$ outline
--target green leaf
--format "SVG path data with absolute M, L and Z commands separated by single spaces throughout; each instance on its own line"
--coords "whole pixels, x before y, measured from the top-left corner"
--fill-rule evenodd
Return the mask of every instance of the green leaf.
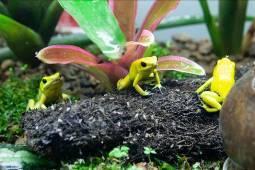
M 244 28 L 246 14 L 246 10 L 248 2 L 248 0 L 222 0 L 220 1 L 219 2 L 219 30 L 221 34 L 223 43 L 225 47 L 225 54 L 240 54 Z
M 80 1 L 58 0 L 62 7 L 77 21 L 81 28 L 83 28 L 87 35 L 101 50 L 107 57 L 106 60 L 115 60 L 121 57 L 121 56 L 125 42 L 125 37 L 123 33 L 120 28 L 116 19 L 109 8 L 106 0 L 92 0 Z
M 8 0 L 7 5 L 7 7 L 9 11 L 12 18 L 21 23 L 33 29 L 34 30 L 38 31 L 47 9 L 52 1 L 53 0 Z
M 144 153 L 145 155 L 156 154 L 156 151 L 153 149 L 149 147 L 144 147 Z
M 39 31 L 38 31 L 45 43 L 46 44 L 48 43 L 55 30 L 55 28 L 59 20 L 61 14 L 63 10 L 61 6 L 59 4 L 57 0 L 53 0 L 51 4 L 49 6 L 42 21 L 40 25 Z
M 207 0 L 199 0 L 201 8 L 202 8 L 203 13 L 204 17 L 207 27 L 214 49 L 215 53 L 219 56 L 217 57 L 223 57 L 221 56 L 226 55 L 224 49 L 224 45 L 221 38 L 222 38 L 220 34 L 219 27 L 217 25 L 215 20 L 212 16 L 208 6 Z
M 115 158 L 119 158 L 117 159 L 121 158 L 128 157 L 128 154 L 129 148 L 125 146 L 120 146 L 122 147 L 117 147 L 112 150 L 109 154 L 109 157 Z
M 6 40 L 8 45 L 18 58 L 24 62 L 29 64 L 33 64 L 39 61 L 34 57 L 36 51 L 37 51 L 43 47 L 44 45 L 39 35 L 29 28 L 25 26 L 6 16 L 0 14 L 0 35 Z

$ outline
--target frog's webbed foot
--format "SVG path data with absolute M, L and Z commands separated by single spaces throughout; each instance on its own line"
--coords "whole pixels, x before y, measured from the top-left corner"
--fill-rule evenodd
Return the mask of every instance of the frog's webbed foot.
M 153 88 L 153 89 L 158 88 L 161 94 L 162 94 L 162 89 L 165 89 L 165 87 L 164 87 L 160 84 L 156 84 Z
M 220 109 L 208 107 L 206 104 L 202 104 L 204 105 L 202 107 L 208 112 L 216 112 L 220 110 Z
M 41 109 L 46 109 L 47 107 L 46 108 L 45 104 L 38 102 L 36 104 L 34 99 L 30 99 L 27 106 L 26 110 L 29 111 L 27 110 Z
M 69 100 L 70 100 L 70 96 L 68 94 L 62 93 L 62 97 L 64 101 Z

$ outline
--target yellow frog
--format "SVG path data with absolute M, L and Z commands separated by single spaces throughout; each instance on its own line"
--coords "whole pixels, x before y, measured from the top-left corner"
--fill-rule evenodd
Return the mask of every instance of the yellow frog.
M 130 87 L 131 85 L 135 88 L 137 92 L 143 96 L 146 96 L 150 94 L 148 91 L 144 91 L 139 85 L 140 80 L 141 81 L 152 77 L 155 78 L 156 82 L 155 88 L 161 88 L 160 80 L 158 72 L 156 68 L 157 64 L 157 57 L 155 56 L 151 56 L 153 57 L 147 57 L 136 60 L 132 63 L 130 67 L 129 74 L 125 77 L 117 82 L 117 89 L 120 90 Z
M 226 57 L 217 61 L 217 63 L 213 71 L 213 77 L 208 80 L 200 87 L 196 90 L 196 92 L 201 95 L 200 96 L 204 104 L 203 103 L 203 108 L 208 112 L 216 112 L 220 110 L 221 110 L 222 104 L 233 86 L 235 82 L 235 63 Z M 209 85 L 210 87 L 210 91 L 204 91 Z
M 40 83 L 39 92 L 38 91 L 37 101 L 33 100 L 35 99 L 30 99 L 27 106 L 27 110 L 38 109 L 46 109 L 46 106 L 52 104 L 56 102 L 62 101 L 67 99 L 70 97 L 66 94 L 62 93 L 63 79 L 60 73 L 56 72 L 58 73 L 52 74 L 53 75 L 43 77 Z

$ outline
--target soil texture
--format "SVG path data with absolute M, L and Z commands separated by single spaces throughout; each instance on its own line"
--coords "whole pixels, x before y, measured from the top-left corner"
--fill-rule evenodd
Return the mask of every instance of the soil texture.
M 165 81 L 163 90 L 154 89 L 152 95 L 147 97 L 143 97 L 139 95 L 133 90 L 127 90 L 120 92 L 114 92 L 103 95 L 97 95 L 93 97 L 87 97 L 83 100 L 74 104 L 60 104 L 51 106 L 46 110 L 36 110 L 25 113 L 23 120 L 23 126 L 27 139 L 27 145 L 37 152 L 55 159 L 68 160 L 91 155 L 97 155 L 104 151 L 108 151 L 119 145 L 126 145 L 130 147 L 130 160 L 140 161 L 146 158 L 143 152 L 143 147 L 149 146 L 157 151 L 156 157 L 166 161 L 171 161 L 176 160 L 177 155 L 181 156 L 184 155 L 194 161 L 202 159 L 219 159 L 226 156 L 223 150 L 222 139 L 219 132 L 218 119 L 218 114 L 208 114 L 199 106 L 202 104 L 194 90 L 205 81 L 200 79 L 192 79 L 194 80 L 170 81 Z M 147 87 L 149 91 L 152 89 Z

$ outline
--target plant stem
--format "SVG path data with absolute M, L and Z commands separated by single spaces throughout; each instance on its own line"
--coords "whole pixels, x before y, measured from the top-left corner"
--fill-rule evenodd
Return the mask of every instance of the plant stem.
M 157 30 L 167 29 L 172 28 L 184 26 L 189 26 L 197 24 L 204 24 L 205 22 L 205 20 L 203 16 L 192 16 L 188 15 L 186 16 L 176 17 L 176 18 L 169 20 L 163 21 L 157 28 Z M 255 17 L 253 16 L 246 16 L 246 21 L 253 21 L 253 20 Z M 213 16 L 214 19 L 217 23 L 219 19 L 217 16 Z
M 215 21 L 210 12 L 208 5 L 207 0 L 199 0 L 204 16 L 205 21 L 209 32 L 214 49 L 215 52 L 217 56 L 221 58 L 224 54 L 224 47 L 221 38 L 220 33 Z

